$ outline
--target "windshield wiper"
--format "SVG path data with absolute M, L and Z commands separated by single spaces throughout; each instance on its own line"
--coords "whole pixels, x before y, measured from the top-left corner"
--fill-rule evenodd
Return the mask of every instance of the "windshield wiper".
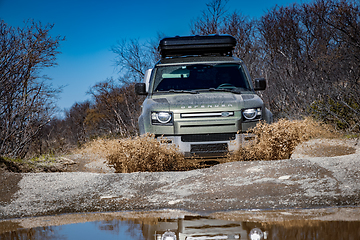
M 229 92 L 237 94 L 241 94 L 242 92 L 240 89 L 236 88 L 229 89 L 225 88 L 219 88 L 221 89 L 215 88 L 209 88 L 208 91 L 214 91 L 225 92 Z
M 197 94 L 200 92 L 193 90 L 177 90 L 172 89 L 168 90 L 168 92 L 175 93 L 188 93 L 193 94 Z

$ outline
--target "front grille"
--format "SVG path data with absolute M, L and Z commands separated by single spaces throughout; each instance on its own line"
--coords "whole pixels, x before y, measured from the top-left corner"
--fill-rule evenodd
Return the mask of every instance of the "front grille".
M 218 134 L 198 134 L 182 135 L 181 137 L 181 141 L 184 142 L 203 142 L 220 141 L 224 141 L 235 140 L 236 136 L 235 137 L 235 133 L 220 133 Z
M 228 152 L 228 144 L 226 143 L 222 143 L 218 144 L 195 144 L 191 145 L 191 153 L 223 153 Z
M 180 128 L 194 128 L 209 127 L 222 127 L 235 126 L 235 123 L 230 123 L 226 124 L 204 124 L 198 125 L 200 124 L 190 125 L 181 125 Z
M 196 118 L 213 117 L 227 117 L 234 116 L 234 112 L 232 111 L 229 112 L 225 111 L 223 112 L 214 112 L 196 113 L 181 113 L 180 116 L 182 118 Z

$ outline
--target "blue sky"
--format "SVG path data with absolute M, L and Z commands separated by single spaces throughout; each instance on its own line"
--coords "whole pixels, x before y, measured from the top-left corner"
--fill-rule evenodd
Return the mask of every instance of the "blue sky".
M 55 25 L 51 33 L 53 36 L 60 35 L 66 37 L 66 41 L 62 42 L 60 49 L 62 53 L 57 56 L 57 66 L 42 72 L 52 79 L 52 83 L 54 87 L 65 85 L 57 103 L 60 109 L 68 109 L 76 102 L 81 102 L 91 97 L 85 94 L 91 86 L 110 77 L 117 78 L 118 74 L 114 66 L 115 55 L 109 49 L 122 39 L 138 39 L 144 41 L 156 39 L 158 31 L 168 36 L 182 35 L 190 35 L 190 22 L 200 16 L 202 11 L 206 9 L 206 4 L 211 0 L 182 0 L 178 1 L 166 0 L 154 0 L 150 1 L 140 0 L 85 0 L 0 0 L 0 18 L 12 26 L 22 26 L 24 20 L 33 19 L 44 24 L 50 23 Z M 236 11 L 252 18 L 258 18 L 276 5 L 286 6 L 295 2 L 300 3 L 304 1 L 286 0 L 251 0 L 229 0 L 227 7 L 230 12 Z

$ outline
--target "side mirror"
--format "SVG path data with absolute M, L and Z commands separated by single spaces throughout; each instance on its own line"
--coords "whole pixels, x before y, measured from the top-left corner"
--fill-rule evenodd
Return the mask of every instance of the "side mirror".
M 136 83 L 135 86 L 135 93 L 138 95 L 147 95 L 146 88 L 146 84 L 144 83 Z
M 255 81 L 254 84 L 254 90 L 257 91 L 265 90 L 266 88 L 266 79 L 262 78 L 259 78 L 254 80 Z

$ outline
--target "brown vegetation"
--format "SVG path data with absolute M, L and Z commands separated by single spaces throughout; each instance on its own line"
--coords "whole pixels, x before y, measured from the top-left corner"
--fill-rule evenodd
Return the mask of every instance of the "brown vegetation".
M 189 161 L 189 159 L 185 159 L 183 155 L 177 150 L 175 146 L 165 143 L 165 141 L 159 141 L 151 135 L 145 135 L 145 136 L 122 139 L 106 140 L 103 139 L 95 140 L 89 144 L 84 148 L 83 152 L 90 152 L 98 154 L 105 155 L 107 160 L 108 165 L 115 168 L 116 172 L 121 173 L 125 173 L 141 171 L 142 172 L 181 171 L 193 169 L 197 167 L 197 164 L 193 161 Z
M 200 167 L 195 159 L 185 159 L 183 155 L 178 151 L 174 145 L 167 144 L 165 140 L 160 141 L 149 135 L 136 137 L 117 140 L 117 139 L 110 140 L 98 139 L 88 144 L 83 148 L 82 152 L 96 154 L 100 156 L 106 156 L 108 166 L 115 168 L 116 172 L 129 172 L 146 171 L 150 172 L 173 171 L 181 171 L 194 169 Z M 330 128 L 310 119 L 289 121 L 289 120 L 282 119 L 273 124 L 261 123 L 250 132 L 256 135 L 256 139 L 253 144 L 245 146 L 238 151 L 233 153 L 229 153 L 225 162 L 236 161 L 267 160 L 273 160 L 288 159 L 297 145 L 302 142 L 315 137 L 333 137 L 335 135 Z
M 150 135 L 133 137 L 120 139 L 97 139 L 83 145 L 81 149 L 75 152 L 82 154 L 84 159 L 94 158 L 99 159 L 106 159 L 105 163 L 119 173 L 144 172 L 185 171 L 210 166 L 219 162 L 247 161 L 262 160 L 278 160 L 290 158 L 296 146 L 303 142 L 313 138 L 327 138 L 339 137 L 333 128 L 310 119 L 288 121 L 290 120 L 282 119 L 277 122 L 272 124 L 263 123 L 254 128 L 249 134 L 257 136 L 251 145 L 247 145 L 235 152 L 229 154 L 222 159 L 206 164 L 200 163 L 208 163 L 207 159 L 186 158 L 177 150 L 175 146 L 167 143 L 165 139 L 160 141 Z M 10 159 L 0 157 L 0 169 L 16 172 L 65 171 L 72 171 L 67 165 L 66 158 L 60 158 L 52 156 L 42 156 L 44 157 L 25 160 L 21 159 L 14 161 Z M 354 149 L 347 148 L 343 148 L 339 154 L 349 154 L 354 153 Z M 72 164 L 77 163 L 75 159 Z M 329 148 L 330 152 L 334 150 Z
M 295 148 L 299 144 L 312 138 L 318 137 L 332 137 L 336 136 L 329 126 L 323 125 L 309 118 L 304 120 L 295 120 L 291 121 L 284 119 L 282 119 L 272 124 L 268 124 L 263 122 L 250 131 L 250 134 L 255 134 L 255 139 L 253 143 L 245 146 L 234 153 L 228 155 L 228 161 L 240 161 L 263 160 L 274 160 L 289 159 Z

